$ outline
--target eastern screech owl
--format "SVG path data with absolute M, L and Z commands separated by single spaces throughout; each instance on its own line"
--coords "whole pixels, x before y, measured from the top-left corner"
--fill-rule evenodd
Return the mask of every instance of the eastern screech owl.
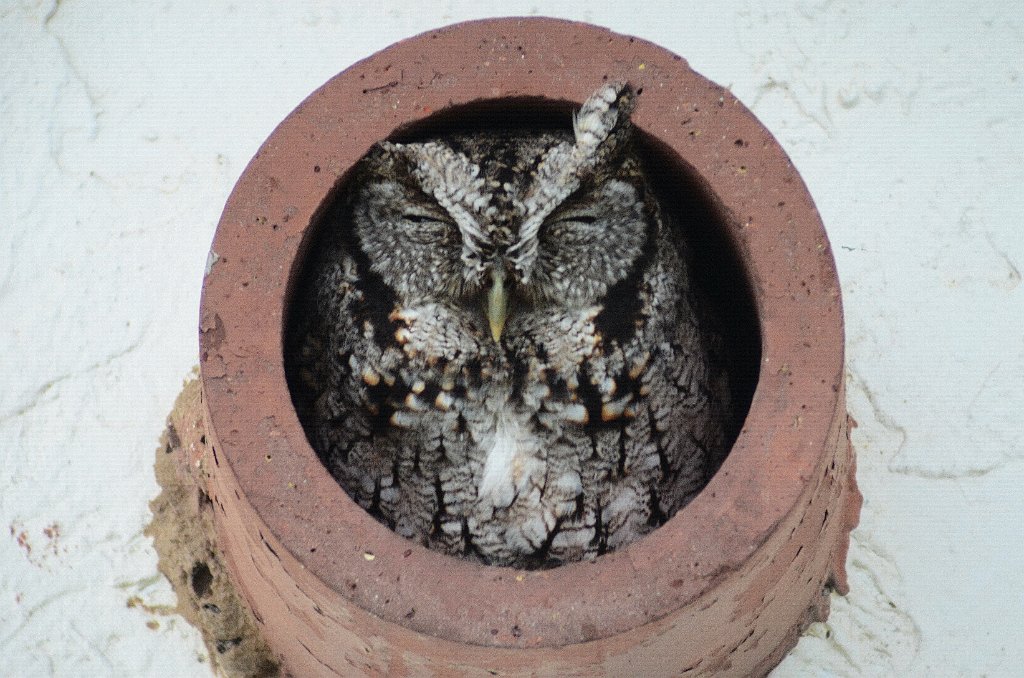
M 628 119 L 637 96 L 628 84 L 605 84 L 592 95 L 563 130 L 496 129 L 438 137 L 414 143 L 379 143 L 363 160 L 326 224 L 328 244 L 314 257 L 306 304 L 298 315 L 303 338 L 297 367 L 312 400 L 302 417 L 309 437 L 325 464 L 353 499 L 399 534 L 439 550 L 496 565 L 538 567 L 592 557 L 624 545 L 651 531 L 694 497 L 724 455 L 730 408 L 726 374 L 685 265 L 687 251 L 645 176 Z

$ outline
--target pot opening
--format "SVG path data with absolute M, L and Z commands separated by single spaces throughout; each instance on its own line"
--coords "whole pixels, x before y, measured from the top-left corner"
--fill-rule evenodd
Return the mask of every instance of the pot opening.
M 285 365 L 292 401 L 313 449 L 347 492 L 383 523 L 380 507 L 394 500 L 398 481 L 371 481 L 355 492 L 348 490 L 360 480 L 340 477 L 336 469 L 358 450 L 365 464 L 390 465 L 385 456 L 367 452 L 386 428 L 406 423 L 402 402 L 391 402 L 394 376 L 362 367 L 361 356 L 331 348 L 328 360 L 336 361 L 334 371 L 320 369 L 310 357 L 326 348 L 322 330 L 311 331 L 311 322 L 332 302 L 322 293 L 324 262 L 341 250 L 354 252 L 352 235 L 332 226 L 344 221 L 350 212 L 352 171 L 348 171 L 327 196 L 305 240 L 291 276 L 284 331 Z M 716 473 L 741 429 L 757 384 L 761 353 L 759 323 L 747 272 L 729 233 L 733 226 L 719 202 L 690 165 L 662 142 L 636 130 L 638 153 L 651 186 L 678 229 L 675 237 L 689 244 L 684 253 L 692 286 L 697 290 L 698 310 L 721 337 L 721 353 L 727 374 L 732 415 L 726 423 L 724 452 L 710 457 L 702 487 Z M 387 140 L 402 143 L 497 128 L 519 130 L 571 129 L 572 103 L 538 98 L 484 100 L 443 110 L 421 121 L 399 128 Z M 329 372 L 335 379 L 340 370 L 359 375 L 367 395 L 354 397 L 378 399 L 367 404 L 370 415 L 351 427 L 343 397 L 327 393 L 320 387 Z M 458 397 L 460 387 L 448 391 L 416 381 L 400 385 L 410 411 L 419 408 L 442 411 L 450 394 Z M 432 528 L 437 534 L 465 540 L 464 553 L 447 552 L 489 562 L 474 548 L 467 535 L 472 527 L 464 517 L 458 521 L 441 509 L 435 512 Z M 394 294 L 376 275 L 365 276 L 371 267 L 365 253 L 355 252 L 348 273 L 361 275 L 369 284 L 365 294 L 386 309 Z M 399 337 L 402 328 L 395 312 L 366 313 L 364 322 L 380 336 Z M 539 547 L 537 558 L 503 563 L 523 567 L 548 567 L 560 564 L 550 539 Z M 336 440 L 324 435 L 323 413 L 332 412 L 339 427 L 350 427 Z M 418 498 L 442 506 L 443 484 L 458 481 L 450 478 L 435 484 L 436 495 Z M 666 514 L 655 508 L 648 523 L 655 528 L 673 515 L 675 510 Z M 395 463 L 377 474 L 397 479 L 404 470 Z M 350 285 L 341 266 L 330 284 Z M 400 535 L 409 530 L 399 520 L 388 525 Z M 602 544 L 599 554 L 616 547 L 616 543 Z M 434 454 L 453 456 L 443 445 Z M 493 434 L 514 440 L 517 433 Z M 460 412 L 456 426 L 467 426 Z M 421 463 L 418 451 L 411 465 Z M 381 351 L 380 342 L 370 350 Z

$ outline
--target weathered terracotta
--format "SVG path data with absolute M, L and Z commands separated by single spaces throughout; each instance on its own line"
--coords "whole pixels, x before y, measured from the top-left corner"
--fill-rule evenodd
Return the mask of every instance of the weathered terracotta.
M 833 258 L 818 213 L 800 177 L 772 135 L 728 91 L 691 71 L 683 59 L 655 45 L 584 24 L 533 18 L 492 20 L 455 25 L 404 41 L 350 67 L 312 94 L 274 131 L 244 172 L 227 203 L 212 246 L 210 270 L 204 281 L 200 326 L 202 382 L 214 458 L 211 492 L 217 509 L 219 539 L 238 585 L 287 670 L 294 675 L 616 676 L 755 675 L 767 673 L 793 645 L 805 624 L 827 616 L 829 586 L 845 593 L 847 539 L 861 508 L 845 411 L 842 307 Z M 485 567 L 428 551 L 391 533 L 352 503 L 326 471 L 307 442 L 289 397 L 282 357 L 288 294 L 317 214 L 348 169 L 378 140 L 439 111 L 481 100 L 536 98 L 579 103 L 605 75 L 643 88 L 634 123 L 682 160 L 705 190 L 748 275 L 761 333 L 761 360 L 757 386 L 744 427 L 723 466 L 700 496 L 655 533 L 613 554 L 540 572 Z

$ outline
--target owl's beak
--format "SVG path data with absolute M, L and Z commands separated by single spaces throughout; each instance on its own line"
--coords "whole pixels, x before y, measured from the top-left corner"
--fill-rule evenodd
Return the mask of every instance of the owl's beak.
M 499 343 L 507 316 L 508 298 L 504 283 L 504 272 L 499 268 L 494 268 L 492 272 L 492 283 L 486 297 L 486 313 L 494 341 Z

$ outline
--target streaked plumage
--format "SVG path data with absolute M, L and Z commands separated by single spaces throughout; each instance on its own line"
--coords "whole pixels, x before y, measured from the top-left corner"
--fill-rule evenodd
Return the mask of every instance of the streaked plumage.
M 360 504 L 400 534 L 442 551 L 500 565 L 545 566 L 598 555 L 642 536 L 671 516 L 700 490 L 725 452 L 730 397 L 717 346 L 687 275 L 685 247 L 652 192 L 635 149 L 628 117 L 636 98 L 629 85 L 607 84 L 596 90 L 565 130 L 495 130 L 452 135 L 403 144 L 381 142 L 363 161 L 327 221 L 327 245 L 314 258 L 300 324 L 305 338 L 296 365 L 313 402 L 303 421 L 313 445 L 341 485 Z

